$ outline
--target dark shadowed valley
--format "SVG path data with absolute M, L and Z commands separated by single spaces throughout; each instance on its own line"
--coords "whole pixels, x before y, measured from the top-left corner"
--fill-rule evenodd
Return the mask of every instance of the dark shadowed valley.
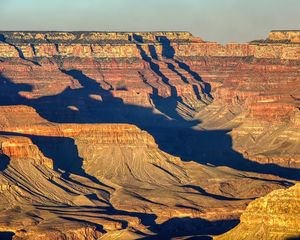
M 1 31 L 0 39 L 0 239 L 26 240 L 171 239 L 297 239 L 300 233 L 300 31 L 272 31 L 265 40 L 258 40 L 243 44 L 236 43 L 224 45 L 206 41 L 187 32 L 17 32 Z

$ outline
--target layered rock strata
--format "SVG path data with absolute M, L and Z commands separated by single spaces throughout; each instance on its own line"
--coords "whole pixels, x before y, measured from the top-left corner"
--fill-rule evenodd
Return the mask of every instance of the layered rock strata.
M 236 219 L 251 199 L 264 195 L 273 189 L 287 186 L 280 179 L 270 176 L 263 176 L 235 171 L 227 168 L 216 168 L 194 163 L 184 163 L 179 159 L 159 150 L 152 137 L 134 126 L 126 125 L 62 125 L 34 126 L 3 128 L 1 134 L 1 198 L 0 231 L 15 233 L 14 239 L 37 239 L 41 237 L 45 239 L 94 239 L 124 229 L 130 230 L 128 238 L 133 238 L 136 231 L 142 232 L 145 236 L 155 234 L 147 229 L 177 217 L 199 218 L 211 221 Z M 153 218 L 153 222 L 144 222 L 149 218 Z
M 289 31 L 282 30 L 284 31 L 279 31 L 273 30 L 275 31 L 271 31 L 269 35 L 268 40 L 273 41 L 286 42 L 299 43 L 300 41 L 300 33 L 299 29 L 298 31 L 289 30 Z
M 201 38 L 197 38 L 187 32 L 138 32 L 134 33 L 80 32 L 0 32 L 2 41 L 1 48 L 0 57 L 14 57 L 18 58 L 21 55 L 26 58 L 63 56 L 64 57 L 71 57 L 118 58 L 141 58 L 136 42 L 147 51 L 149 43 L 159 56 L 164 54 L 163 45 L 169 42 L 174 52 L 168 51 L 168 54 L 173 54 L 178 57 L 192 56 L 239 57 L 272 58 L 278 58 L 288 60 L 299 60 L 298 45 L 299 31 L 272 31 L 269 36 L 270 42 L 263 42 L 255 41 L 250 44 L 245 44 L 231 43 L 224 46 L 213 42 L 204 42 Z
M 216 239 L 252 239 L 298 239 L 300 235 L 300 231 L 299 227 L 300 223 L 300 186 L 299 183 L 294 186 L 285 190 L 276 190 L 264 197 L 257 199 L 249 204 L 247 208 L 241 217 L 241 223 L 235 228 L 223 235 L 215 238 Z
M 299 120 L 300 96 L 299 88 L 300 80 L 298 31 L 288 32 L 271 32 L 267 40 L 247 43 L 222 45 L 200 39 L 187 32 L 167 32 L 117 33 L 95 32 L 0 32 L 0 104 L 1 204 L 0 218 L 1 234 L 15 234 L 14 239 L 92 239 L 116 237 L 128 239 L 156 236 L 162 238 L 180 237 L 199 234 L 216 235 L 225 232 L 240 215 L 251 200 L 265 195 L 275 189 L 287 187 L 299 180 L 300 154 L 299 150 L 300 128 Z

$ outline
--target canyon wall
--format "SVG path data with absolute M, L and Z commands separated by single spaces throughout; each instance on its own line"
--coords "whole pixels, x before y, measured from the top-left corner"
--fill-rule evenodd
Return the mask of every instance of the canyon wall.
M 50 121 L 63 123 L 80 122 L 107 123 L 111 122 L 132 123 L 146 130 L 154 124 L 167 126 L 169 121 L 162 121 L 163 117 L 159 115 L 151 116 L 151 108 L 176 120 L 179 125 L 193 119 L 199 122 L 196 127 L 208 129 L 232 129 L 232 147 L 248 159 L 262 163 L 272 163 L 287 167 L 298 168 L 300 163 L 299 142 L 299 101 L 300 97 L 299 44 L 295 41 L 286 41 L 286 38 L 294 39 L 300 31 L 272 31 L 268 39 L 255 41 L 245 44 L 232 44 L 222 45 L 200 39 L 187 32 L 139 32 L 135 33 L 81 32 L 1 32 L 0 67 L 2 78 L 5 83 L 0 94 L 6 103 L 29 105 L 36 109 L 40 115 Z M 136 110 L 140 111 L 139 118 L 135 117 Z
M 158 227 L 173 218 L 204 219 L 208 221 L 225 221 L 238 218 L 247 204 L 254 198 L 265 195 L 272 190 L 288 186 L 277 177 L 269 175 L 251 174 L 227 168 L 218 168 L 191 162 L 185 162 L 160 150 L 153 137 L 135 126 L 127 124 L 54 124 L 41 119 L 33 109 L 26 107 L 28 112 L 14 121 L 14 126 L 9 124 L 1 128 L 0 149 L 1 168 L 0 181 L 0 232 L 10 232 L 14 234 L 14 239 L 96 239 L 115 235 L 127 239 L 132 239 L 155 235 Z M 164 238 L 171 236 L 174 228 L 162 230 Z M 186 235 L 194 231 L 189 231 L 189 221 L 185 227 Z M 14 111 L 6 112 L 2 115 L 14 115 Z M 233 201 L 233 194 L 238 200 Z
M 196 235 L 218 235 L 230 229 L 251 200 L 263 196 L 276 189 L 288 187 L 300 180 L 300 46 L 298 40 L 299 31 L 275 31 L 265 40 L 258 40 L 243 44 L 232 43 L 225 45 L 205 41 L 187 32 L 130 32 L 126 33 L 108 32 L 0 32 L 0 181 L 1 185 L 0 218 L 0 238 L 3 231 L 13 233 L 15 239 L 93 239 L 117 236 L 129 239 L 155 236 L 162 239 Z M 242 228 L 249 239 L 257 234 L 246 234 L 254 220 L 253 209 L 262 209 L 255 223 L 266 210 L 259 206 L 260 199 L 249 206 L 237 229 Z M 275 206 L 285 191 L 281 190 L 270 195 Z M 283 219 L 292 222 L 286 228 L 294 232 L 295 221 L 286 214 Z M 275 228 L 269 220 L 266 232 Z
M 296 239 L 300 236 L 300 231 L 299 227 L 300 223 L 300 199 L 299 201 L 300 193 L 300 188 L 299 183 L 294 186 L 285 190 L 276 190 L 264 197 L 257 199 L 249 204 L 247 208 L 241 217 L 241 222 L 237 227 L 223 235 L 215 238 L 216 239 L 252 239 Z
M 100 58 L 141 58 L 137 44 L 138 44 L 147 51 L 149 43 L 160 57 L 162 54 L 162 45 L 169 41 L 174 55 L 180 57 L 210 56 L 221 57 L 254 57 L 259 59 L 266 58 L 276 58 L 288 60 L 299 60 L 299 32 L 295 31 L 287 32 L 274 32 L 270 33 L 268 40 L 270 42 L 254 41 L 248 44 L 231 43 L 224 45 L 212 42 L 206 42 L 199 38 L 197 38 L 187 32 L 158 32 L 115 33 L 95 32 L 85 33 L 75 32 L 71 33 L 61 32 L 37 33 L 25 32 L 0 32 L 2 41 L 0 51 L 0 57 L 6 58 L 24 56 L 25 58 L 62 56 L 63 57 L 78 57 L 83 58 L 87 57 Z
M 268 40 L 271 41 L 291 42 L 298 43 L 300 42 L 300 31 L 294 31 L 292 30 L 288 31 L 282 30 L 284 31 L 278 31 L 274 30 L 269 33 Z

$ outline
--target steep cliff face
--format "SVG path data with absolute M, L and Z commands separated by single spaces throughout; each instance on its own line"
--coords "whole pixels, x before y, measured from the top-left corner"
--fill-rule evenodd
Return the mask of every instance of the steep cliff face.
M 33 160 L 33 163 L 39 165 L 43 165 L 49 168 L 53 168 L 53 165 L 52 160 L 45 157 L 43 155 L 40 151 L 38 147 L 35 145 L 27 138 L 20 137 L 2 136 L 0 142 L 1 140 L 1 152 L 4 156 L 8 156 L 11 158 L 20 158 L 29 159 Z
M 184 162 L 180 159 L 164 152 L 159 149 L 152 136 L 132 125 L 124 124 L 58 124 L 50 123 L 38 116 L 36 112 L 28 107 L 23 107 L 26 111 L 21 118 L 17 118 L 12 125 L 2 125 L 0 142 L 1 176 L 0 174 L 1 192 L 0 219 L 2 232 L 13 232 L 15 239 L 97 239 L 101 236 L 124 236 L 127 240 L 157 234 L 160 224 L 174 218 L 200 218 L 209 221 L 229 221 L 237 218 L 250 200 L 264 195 L 274 189 L 285 187 L 290 184 L 274 176 L 243 172 L 228 168 L 207 166 L 192 162 Z M 14 111 L 0 112 L 7 119 L 11 119 Z M 185 231 L 189 232 L 188 224 Z M 173 235 L 167 232 L 165 236 Z
M 300 128 L 300 91 L 299 44 L 297 40 L 297 31 L 285 33 L 271 33 L 266 41 L 254 41 L 248 44 L 231 44 L 223 45 L 204 41 L 186 32 L 160 32 L 120 33 L 94 32 L 0 32 L 0 176 L 1 188 L 0 231 L 14 233 L 16 239 L 96 239 L 101 236 L 108 239 L 115 236 L 131 239 L 155 235 L 165 239 L 197 234 L 213 235 L 220 234 L 229 229 L 251 200 L 265 195 L 275 189 L 284 188 L 299 180 L 300 154 L 299 150 Z
M 273 30 L 275 31 L 271 31 L 269 34 L 268 40 L 273 41 L 285 42 L 298 43 L 300 42 L 300 31 L 292 31 L 294 30 L 287 31 Z
M 221 236 L 214 238 L 217 239 L 243 239 L 247 240 L 258 239 L 298 239 L 300 235 L 300 231 L 299 227 L 300 223 L 300 185 L 296 183 L 296 185 L 286 190 L 276 190 L 264 197 L 257 199 L 249 204 L 247 208 L 241 217 L 241 223 L 236 228 Z
M 231 43 L 224 46 L 213 42 L 204 42 L 202 39 L 198 38 L 187 32 L 135 32 L 135 33 L 84 32 L 0 32 L 2 41 L 0 57 L 19 57 L 20 54 L 26 58 L 63 56 L 64 57 L 78 57 L 82 58 L 86 57 L 103 58 L 141 58 L 137 43 L 147 50 L 149 44 L 151 44 L 151 48 L 156 51 L 158 55 L 164 54 L 163 46 L 168 42 L 173 49 L 167 54 L 173 54 L 179 57 L 204 56 L 229 57 L 242 57 L 253 56 L 256 58 L 277 58 L 289 60 L 299 60 L 298 48 L 299 38 L 299 31 L 272 31 L 269 35 L 268 42 L 263 42 L 255 41 L 250 44 L 243 44 Z
M 113 124 L 91 125 L 82 124 L 78 125 L 72 124 L 65 124 L 56 126 L 29 126 L 25 128 L 3 128 L 3 131 L 10 133 L 17 133 L 41 137 L 41 139 L 32 138 L 42 145 L 41 146 L 49 148 L 55 138 L 62 138 L 61 145 L 67 148 L 68 142 L 63 140 L 63 138 L 75 138 L 74 144 L 77 145 L 79 157 L 83 158 L 82 168 L 89 174 L 100 179 L 108 179 L 115 184 L 119 184 L 138 185 L 142 182 L 152 184 L 165 185 L 185 183 L 188 181 L 187 174 L 182 165 L 180 159 L 159 151 L 158 147 L 154 140 L 150 135 L 131 125 L 121 124 Z M 40 153 L 36 151 L 37 147 L 33 145 L 28 139 L 20 137 L 11 137 L 11 143 L 9 140 L 2 142 L 2 153 L 8 156 L 14 157 L 35 158 L 36 161 Z M 21 139 L 24 139 L 25 143 L 23 145 Z M 53 148 L 57 147 L 55 143 Z M 52 167 L 49 163 L 47 166 Z
M 299 131 L 298 117 L 299 113 L 299 87 L 300 82 L 299 71 L 299 63 L 288 64 L 282 62 L 272 63 L 265 60 L 254 63 L 247 63 L 241 60 L 230 67 L 225 67 L 228 73 L 217 77 L 222 81 L 222 85 L 216 88 L 214 95 L 214 103 L 198 113 L 197 117 L 203 121 L 203 127 L 215 128 L 217 123 L 220 128 L 227 127 L 234 128 L 231 133 L 233 140 L 233 147 L 247 158 L 263 163 L 273 163 L 285 166 L 299 168 Z M 220 115 L 214 115 L 214 111 Z M 210 112 L 210 118 L 206 117 Z

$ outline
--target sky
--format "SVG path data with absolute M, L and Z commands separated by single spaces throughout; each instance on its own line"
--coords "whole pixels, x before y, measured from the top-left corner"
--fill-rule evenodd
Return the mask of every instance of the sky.
M 216 41 L 221 43 L 234 42 L 245 42 L 253 40 L 266 38 L 269 30 L 286 29 L 291 30 L 300 29 L 300 0 L 0 0 L 0 30 L 32 30 L 86 31 L 92 30 L 97 31 L 189 31 L 195 35 L 201 37 L 205 40 Z

